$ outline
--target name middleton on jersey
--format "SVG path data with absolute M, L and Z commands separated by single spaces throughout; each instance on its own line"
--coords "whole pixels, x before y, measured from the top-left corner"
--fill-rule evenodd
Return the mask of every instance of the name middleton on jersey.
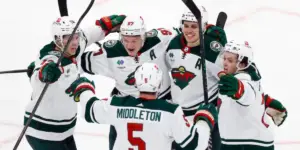
M 155 121 L 160 122 L 161 116 L 161 112 L 151 111 L 146 110 L 142 110 L 131 108 L 118 108 L 117 111 L 117 118 L 136 119 L 152 121 Z

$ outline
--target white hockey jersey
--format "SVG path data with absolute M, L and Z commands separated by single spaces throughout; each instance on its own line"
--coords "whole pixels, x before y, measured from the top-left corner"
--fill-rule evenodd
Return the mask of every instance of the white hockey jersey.
M 118 134 L 114 145 L 113 150 L 170 150 L 173 141 L 175 140 L 185 150 L 203 150 L 207 147 L 210 134 L 210 130 L 206 122 L 201 122 L 204 124 L 198 124 L 199 122 L 194 126 L 191 125 L 184 116 L 182 109 L 176 104 L 172 104 L 163 99 L 149 100 L 144 100 L 139 98 L 135 98 L 131 96 L 121 97 L 114 96 L 108 99 L 98 100 L 91 91 L 85 91 L 80 96 L 80 102 L 82 113 L 81 113 L 87 122 L 103 124 L 109 124 L 114 126 Z
M 178 104 L 182 107 L 185 114 L 189 119 L 193 116 L 200 104 L 204 102 L 203 80 L 202 73 L 202 69 L 200 53 L 200 46 L 189 48 L 191 47 L 186 46 L 186 42 L 182 34 L 178 35 L 171 41 L 166 54 L 166 60 L 168 64 L 171 69 L 171 73 L 173 81 L 171 87 L 171 91 L 172 97 L 173 102 Z M 218 95 L 218 90 L 217 83 L 219 79 L 216 75 L 222 70 L 221 57 L 221 52 L 220 50 L 221 46 L 219 42 L 204 37 L 206 58 L 205 57 L 206 67 L 207 82 L 208 94 L 209 102 L 216 100 Z
M 76 55 L 69 58 L 63 58 L 60 66 L 63 71 L 59 79 L 55 83 L 50 84 L 30 124 L 26 133 L 28 135 L 41 139 L 55 141 L 60 141 L 72 135 L 73 135 L 74 129 L 76 123 L 77 115 L 77 104 L 73 101 L 72 97 L 69 97 L 64 91 L 79 77 L 79 73 L 78 66 L 80 66 L 81 60 L 81 56 L 88 45 L 97 41 L 104 39 L 105 35 L 104 31 L 100 27 L 96 26 L 92 26 L 84 30 L 84 37 L 81 38 L 79 47 L 77 50 Z M 39 69 L 42 63 L 46 61 L 52 61 L 56 62 L 60 56 L 60 52 L 56 51 L 54 42 L 50 43 L 42 48 L 35 63 L 35 70 L 31 78 L 31 83 L 33 90 L 31 100 L 27 106 L 24 118 L 24 124 L 26 123 L 46 83 L 41 82 L 39 78 Z
M 260 86 L 260 81 L 253 81 L 250 75 L 246 73 L 240 73 L 234 76 L 243 83 L 244 87 L 244 93 L 242 97 L 238 100 L 234 100 L 228 96 L 219 94 L 221 102 L 219 110 L 219 127 L 222 144 L 231 145 L 254 145 L 261 146 L 265 147 L 273 145 L 273 136 L 270 130 L 268 129 L 269 125 L 269 121 L 265 112 L 265 104 L 263 96 L 263 92 Z
M 97 52 L 87 52 L 83 54 L 82 63 L 82 68 L 86 73 L 103 75 L 112 78 L 116 81 L 116 89 L 121 93 L 118 95 L 125 96 L 130 95 L 136 97 L 140 96 L 138 90 L 135 86 L 134 71 L 135 73 L 136 68 L 145 62 L 151 62 L 155 63 L 160 66 L 163 71 L 163 81 L 162 86 L 160 90 L 159 98 L 169 99 L 170 95 L 170 82 L 169 69 L 166 64 L 165 57 L 166 50 L 169 43 L 173 37 L 177 35 L 179 31 L 175 28 L 171 31 L 160 28 L 161 29 L 154 29 L 148 32 L 143 48 L 139 52 L 137 57 L 130 57 L 122 44 L 120 40 L 110 40 L 104 43 L 102 48 Z

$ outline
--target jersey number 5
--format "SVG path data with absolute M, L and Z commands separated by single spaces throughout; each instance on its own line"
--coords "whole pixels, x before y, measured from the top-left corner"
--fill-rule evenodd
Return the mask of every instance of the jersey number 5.
M 127 124 L 128 140 L 132 146 L 137 146 L 138 148 L 138 150 L 146 150 L 146 144 L 141 138 L 137 137 L 133 137 L 133 132 L 136 131 L 143 131 L 143 124 L 133 123 L 129 123 Z M 133 150 L 133 148 L 129 148 L 128 150 Z

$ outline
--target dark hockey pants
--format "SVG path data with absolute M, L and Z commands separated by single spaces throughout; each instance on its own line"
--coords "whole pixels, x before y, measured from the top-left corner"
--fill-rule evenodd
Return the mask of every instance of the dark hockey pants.
M 34 150 L 77 150 L 76 144 L 73 136 L 71 136 L 62 141 L 51 141 L 39 139 L 31 136 L 26 135 L 26 138 L 28 142 L 32 148 Z
M 109 138 L 109 150 L 113 150 L 113 148 L 115 141 L 117 137 L 117 133 L 115 127 L 111 125 L 110 127 Z

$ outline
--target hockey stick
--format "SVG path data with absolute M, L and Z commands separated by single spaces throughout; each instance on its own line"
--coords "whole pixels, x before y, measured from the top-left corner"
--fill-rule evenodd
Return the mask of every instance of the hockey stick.
M 4 71 L 0 71 L 0 74 L 13 73 L 23 73 L 28 71 L 28 69 L 17 69 L 19 70 L 14 70 Z
M 67 0 L 58 0 L 58 2 L 60 14 L 63 18 L 63 16 L 68 16 Z M 23 73 L 29 71 L 26 69 L 20 69 L 18 70 L 12 70 L 4 71 L 0 71 L 0 74 L 15 73 Z
M 58 3 L 60 14 L 63 18 L 63 16 L 68 16 L 68 13 L 67 0 L 58 0 Z
M 58 5 L 61 17 L 62 16 L 63 17 L 64 16 L 68 16 L 68 13 L 67 0 L 58 0 Z M 95 42 L 94 44 L 99 45 L 97 46 L 101 47 L 101 43 L 99 42 Z
M 67 0 L 58 0 L 58 2 L 60 14 L 63 18 L 63 16 L 68 16 Z M 15 73 L 23 73 L 29 71 L 26 69 L 20 69 L 18 70 L 12 70 L 4 71 L 0 71 L 0 74 Z
M 224 27 L 226 23 L 227 18 L 227 14 L 224 12 L 220 12 L 218 15 L 217 21 L 216 22 L 216 26 L 220 27 L 220 28 L 224 29 Z
M 13 149 L 13 150 L 17 150 L 18 147 L 29 125 L 32 120 L 33 116 L 35 113 L 43 97 L 46 92 L 48 87 L 49 87 L 49 83 L 46 83 L 46 84 L 41 93 L 30 115 L 19 137 Z M 69 46 L 70 43 L 79 25 L 83 19 L 89 11 L 93 5 L 95 0 L 91 0 L 90 4 L 88 6 L 85 11 L 81 16 L 78 21 L 68 40 L 66 45 L 63 50 L 63 51 L 56 64 L 58 66 L 62 60 L 64 56 L 64 54 Z
M 200 55 L 201 59 L 202 73 L 203 86 L 204 94 L 204 100 L 205 104 L 208 104 L 208 91 L 207 84 L 206 67 L 205 54 L 204 39 L 202 31 L 202 22 L 201 13 L 199 9 L 197 7 L 193 1 L 194 0 L 182 0 L 185 5 L 189 8 L 196 18 L 198 22 L 199 26 L 199 30 L 200 46 Z

